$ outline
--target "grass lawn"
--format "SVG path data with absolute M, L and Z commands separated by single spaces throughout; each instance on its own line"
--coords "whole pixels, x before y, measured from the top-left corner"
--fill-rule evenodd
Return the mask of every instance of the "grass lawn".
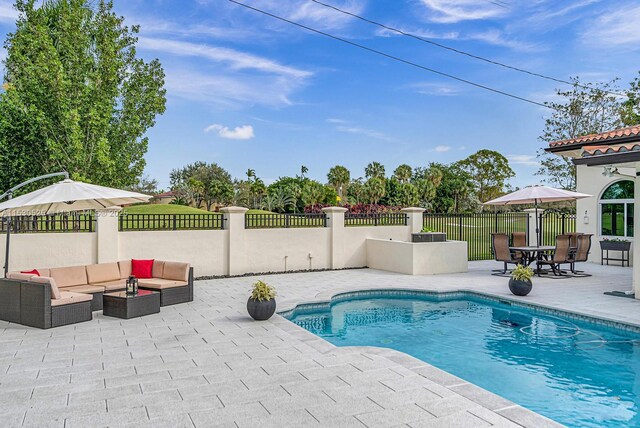
M 195 208 L 181 205 L 165 204 L 143 204 L 139 205 L 133 205 L 122 210 L 128 214 L 218 214 L 216 213 L 211 213 L 205 210 Z

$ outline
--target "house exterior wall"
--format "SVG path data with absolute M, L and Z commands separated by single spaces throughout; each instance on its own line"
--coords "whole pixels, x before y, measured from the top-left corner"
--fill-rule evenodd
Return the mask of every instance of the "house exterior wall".
M 600 200 L 601 196 L 608 186 L 617 181 L 634 178 L 621 176 L 607 177 L 602 175 L 603 167 L 589 167 L 582 165 L 578 165 L 576 170 L 577 174 L 577 191 L 583 193 L 592 195 L 594 197 L 578 200 L 576 204 L 576 230 L 579 232 L 593 234 L 591 251 L 589 257 L 589 261 L 601 263 L 601 254 L 599 242 L 604 238 L 601 235 Z M 633 250 L 634 245 L 632 242 L 631 251 L 631 261 L 633 258 Z M 624 238 L 633 242 L 634 238 Z M 585 223 L 585 216 L 588 217 L 588 223 Z M 640 216 L 640 211 L 635 213 Z

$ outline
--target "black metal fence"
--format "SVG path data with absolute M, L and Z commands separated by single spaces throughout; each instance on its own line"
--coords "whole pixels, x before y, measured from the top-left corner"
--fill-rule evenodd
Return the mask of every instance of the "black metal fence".
M 303 213 L 297 214 L 245 214 L 245 229 L 287 228 L 302 228 L 327 227 L 327 217 L 325 213 Z
M 132 214 L 122 213 L 119 217 L 119 231 L 134 231 L 157 230 L 210 230 L 223 229 L 223 216 L 219 214 Z
M 468 241 L 468 260 L 485 260 L 492 259 L 491 233 L 498 233 L 528 232 L 528 213 L 508 212 L 506 213 L 449 214 L 439 214 L 425 213 L 423 217 L 423 227 L 436 231 L 446 232 L 448 240 Z
M 502 233 L 525 232 L 529 238 L 529 245 L 536 245 L 535 230 L 529 230 L 529 214 L 522 212 L 506 212 L 504 213 L 451 214 L 439 214 L 425 213 L 423 217 L 423 226 L 432 230 L 446 232 L 447 239 L 467 241 L 468 245 L 468 260 L 488 260 L 493 258 L 491 240 L 491 233 Z M 540 214 L 539 221 L 539 227 L 541 236 L 540 245 L 555 245 L 555 237 L 559 234 L 575 232 L 576 226 L 576 215 L 551 212 Z
M 344 222 L 345 226 L 400 226 L 407 225 L 407 214 L 403 213 L 345 213 L 345 220 Z
M 540 239 L 540 245 L 555 245 L 555 237 L 560 234 L 572 233 L 576 231 L 576 214 L 569 214 L 552 212 L 540 213 L 538 219 Z M 531 242 L 532 246 L 536 242 Z
M 56 233 L 79 232 L 95 232 L 95 215 L 90 213 L 70 213 L 68 214 L 58 214 L 35 216 L 15 216 L 11 217 L 11 233 Z M 0 232 L 6 232 L 9 224 L 9 217 L 3 217 L 0 223 Z

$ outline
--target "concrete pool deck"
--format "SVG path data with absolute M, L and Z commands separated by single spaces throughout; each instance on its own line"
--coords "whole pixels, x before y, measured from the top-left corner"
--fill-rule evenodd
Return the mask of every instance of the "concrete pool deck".
M 193 303 L 164 307 L 159 314 L 128 320 L 113 319 L 94 312 L 94 321 L 43 331 L 0 321 L 0 416 L 4 426 L 96 426 L 247 427 L 290 426 L 383 427 L 554 426 L 558 424 L 434 367 L 399 352 L 380 348 L 337 348 L 277 315 L 267 322 L 255 322 L 246 315 L 246 300 L 253 277 L 197 281 Z M 499 267 L 496 262 L 471 262 L 469 273 L 432 276 L 410 276 L 366 269 L 260 276 L 278 289 L 278 311 L 304 302 L 328 300 L 331 295 L 344 291 L 387 288 L 406 288 L 443 291 L 472 290 L 633 324 L 640 325 L 640 301 L 602 295 L 604 291 L 631 289 L 631 269 L 591 264 L 582 265 L 593 277 L 564 279 L 535 278 L 532 294 L 521 299 L 509 294 L 506 278 L 489 275 L 491 269 Z

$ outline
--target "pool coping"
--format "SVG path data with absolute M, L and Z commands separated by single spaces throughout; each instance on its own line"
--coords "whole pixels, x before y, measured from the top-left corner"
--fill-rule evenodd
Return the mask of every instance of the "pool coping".
M 397 288 L 388 287 L 386 288 L 366 288 L 347 291 L 332 292 L 330 297 L 311 301 L 299 302 L 291 306 L 284 305 L 284 309 L 277 310 L 278 315 L 285 317 L 296 311 L 299 307 L 316 305 L 320 306 L 331 305 L 336 302 L 342 297 L 347 297 L 353 295 L 366 294 L 370 294 L 374 295 L 387 292 L 403 292 L 427 295 L 458 297 L 473 296 L 499 303 L 507 303 L 512 306 L 520 307 L 550 315 L 560 315 L 570 319 L 588 322 L 607 327 L 617 328 L 628 331 L 640 334 L 640 324 L 632 323 L 601 316 L 597 316 L 583 312 L 573 310 L 561 309 L 553 306 L 538 303 L 526 302 L 518 299 L 495 295 L 490 293 L 475 290 L 463 289 L 441 291 L 416 288 L 399 287 Z
M 522 301 L 518 299 L 462 288 L 451 290 L 428 290 L 411 287 L 385 287 L 381 288 L 361 287 L 351 287 L 347 289 L 335 290 L 321 293 L 314 299 L 294 302 L 285 300 L 276 314 L 277 323 L 279 327 L 294 334 L 299 339 L 318 351 L 324 353 L 335 353 L 346 352 L 350 349 L 360 349 L 366 352 L 384 357 L 419 375 L 472 401 L 492 412 L 497 414 L 523 427 L 560 427 L 564 425 L 463 379 L 403 352 L 387 348 L 371 346 L 360 346 L 338 347 L 292 322 L 283 315 L 294 312 L 299 306 L 322 305 L 329 305 L 341 296 L 362 293 L 379 294 L 386 291 L 397 292 L 410 292 L 431 295 L 458 295 L 476 296 L 499 302 L 507 302 L 512 305 L 553 314 L 558 314 L 571 318 L 640 333 L 640 324 L 631 323 L 581 312 L 562 309 L 549 305 Z

